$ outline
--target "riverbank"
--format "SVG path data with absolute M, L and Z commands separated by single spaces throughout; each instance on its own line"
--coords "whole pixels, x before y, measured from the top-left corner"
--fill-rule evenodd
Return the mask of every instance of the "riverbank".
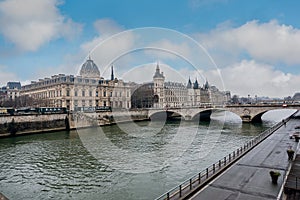
M 108 126 L 113 125 L 119 123 L 126 123 L 132 121 L 142 121 L 149 120 L 147 112 L 133 112 L 135 111 L 128 112 L 124 112 L 120 111 L 118 112 L 97 112 L 83 113 L 79 112 L 66 114 L 32 114 L 22 115 L 4 116 L 0 116 L 0 138 L 4 138 L 11 137 L 34 134 L 38 134 L 48 132 L 52 132 L 66 130 L 72 130 L 79 129 L 88 128 L 96 126 Z

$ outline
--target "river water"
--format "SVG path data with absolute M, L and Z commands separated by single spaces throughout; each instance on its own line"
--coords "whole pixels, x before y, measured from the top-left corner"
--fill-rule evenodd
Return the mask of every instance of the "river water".
M 287 112 L 271 112 L 264 115 L 264 120 L 262 124 L 242 124 L 238 118 L 227 113 L 225 119 L 217 113 L 212 121 L 199 123 L 175 121 L 159 122 L 152 122 L 148 121 L 86 129 L 39 134 L 12 138 L 0 139 L 0 192 L 10 199 L 116 199 L 132 200 L 139 199 L 153 199 L 195 174 L 199 172 L 238 148 L 261 132 L 292 113 L 292 110 Z

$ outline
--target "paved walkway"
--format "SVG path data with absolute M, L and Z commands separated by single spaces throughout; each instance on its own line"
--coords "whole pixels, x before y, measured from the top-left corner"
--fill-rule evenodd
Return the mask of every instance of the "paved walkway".
M 295 127 L 300 125 L 300 119 L 292 119 L 285 124 L 287 125 L 280 128 L 252 150 L 231 167 L 214 180 L 214 181 L 194 195 L 191 199 L 196 200 L 205 200 L 209 199 L 218 200 L 258 200 L 277 199 L 281 196 L 283 183 L 289 166 L 288 156 L 286 150 L 291 146 L 296 151 L 298 144 L 294 139 L 290 139 L 289 136 L 296 132 Z M 280 171 L 281 175 L 278 180 L 278 185 L 272 183 L 269 173 L 272 170 L 276 170 Z

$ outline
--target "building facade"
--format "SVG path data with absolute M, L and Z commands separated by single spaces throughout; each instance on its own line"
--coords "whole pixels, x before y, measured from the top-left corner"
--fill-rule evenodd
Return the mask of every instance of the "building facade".
M 193 84 L 190 79 L 190 77 L 186 86 L 182 83 L 174 82 L 165 82 L 165 77 L 163 73 L 164 72 L 160 72 L 159 64 L 157 64 L 155 74 L 154 72 L 152 88 L 153 92 L 146 92 L 149 94 L 153 94 L 153 107 L 156 108 L 182 107 L 199 106 L 205 106 L 222 105 L 229 102 L 231 98 L 230 92 L 226 91 L 227 92 L 220 91 L 214 86 L 209 85 L 207 80 L 202 87 L 200 87 L 197 78 Z M 149 102 L 150 97 L 147 94 L 147 102 Z M 144 100 L 140 99 L 139 101 L 143 102 Z M 146 104 L 150 106 L 150 103 Z M 149 82 L 147 85 L 150 86 Z M 142 93 L 141 91 L 138 93 Z
M 63 74 L 55 75 L 50 78 L 39 79 L 39 81 L 33 81 L 29 84 L 21 87 L 20 96 L 27 96 L 33 99 L 37 100 L 33 106 L 36 107 L 65 107 L 69 110 L 90 111 L 97 109 L 99 107 L 110 107 L 116 109 L 129 109 L 131 106 L 131 102 L 130 98 L 131 94 L 130 86 L 121 80 L 114 78 L 113 69 L 112 70 L 111 78 L 107 80 L 100 76 L 100 72 L 97 66 L 90 57 L 82 66 L 80 72 L 80 76 L 67 75 Z

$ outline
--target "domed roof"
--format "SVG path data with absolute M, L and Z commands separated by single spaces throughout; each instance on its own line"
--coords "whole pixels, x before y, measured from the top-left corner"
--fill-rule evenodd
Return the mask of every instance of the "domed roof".
M 80 71 L 80 75 L 83 77 L 90 78 L 100 78 L 100 72 L 97 66 L 90 57 L 89 58 L 82 66 Z

